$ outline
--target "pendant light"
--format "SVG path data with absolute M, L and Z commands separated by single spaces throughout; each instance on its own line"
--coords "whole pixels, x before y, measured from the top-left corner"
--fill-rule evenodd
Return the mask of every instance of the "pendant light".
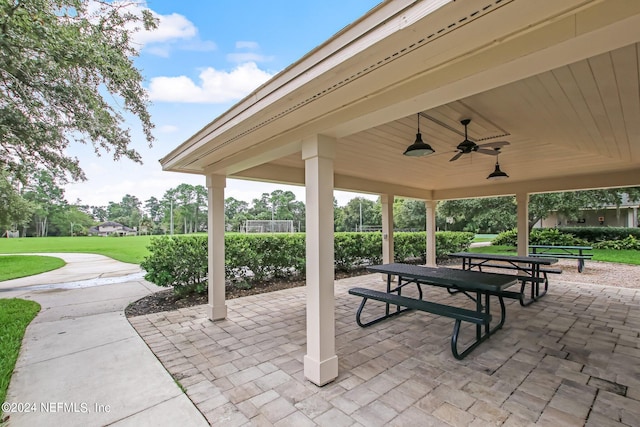
M 501 180 L 505 179 L 509 177 L 506 173 L 500 170 L 500 168 L 498 160 L 499 152 L 499 148 L 495 148 L 496 152 L 497 152 L 496 156 L 496 160 L 495 169 L 487 178 L 487 179 L 492 180 Z
M 423 141 L 420 131 L 420 124 L 419 126 L 420 118 L 420 113 L 418 113 L 418 131 L 415 142 L 408 147 L 403 154 L 406 156 L 416 157 L 425 156 L 431 154 L 435 152 L 431 146 Z

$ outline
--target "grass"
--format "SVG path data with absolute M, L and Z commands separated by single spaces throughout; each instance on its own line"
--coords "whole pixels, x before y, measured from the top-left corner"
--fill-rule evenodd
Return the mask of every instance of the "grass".
M 40 306 L 37 302 L 18 299 L 0 299 L 0 402 L 5 402 L 6 394 L 11 376 L 12 375 L 26 328 L 40 310 Z
M 594 249 L 590 252 L 594 253 L 592 260 L 597 261 L 628 264 L 635 265 L 640 265 L 640 251 L 634 250 L 624 250 L 602 249 Z M 509 246 L 488 246 L 484 247 L 470 248 L 470 252 L 483 253 L 501 254 L 510 255 L 516 255 L 516 248 Z
M 65 265 L 65 263 L 62 259 L 48 256 L 30 255 L 25 256 L 19 255 L 8 255 L 6 256 L 0 256 L 0 282 L 7 280 L 29 276 L 57 269 Z
M 497 234 L 476 234 L 474 237 L 473 241 L 474 243 L 481 242 L 488 242 L 492 241 L 496 236 L 497 238 Z
M 138 264 L 149 254 L 147 247 L 152 236 L 130 236 L 126 237 L 57 237 L 0 239 L 0 253 L 8 254 L 25 253 L 53 253 L 57 252 L 68 253 L 90 253 L 104 255 L 123 262 Z

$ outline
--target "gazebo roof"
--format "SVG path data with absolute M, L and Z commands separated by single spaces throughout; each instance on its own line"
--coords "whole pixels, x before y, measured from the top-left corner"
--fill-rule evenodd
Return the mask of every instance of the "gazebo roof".
M 434 200 L 507 194 L 640 185 L 640 2 L 623 0 L 540 2 L 521 0 L 418 1 L 396 0 L 384 2 L 282 72 L 188 139 L 160 161 L 164 170 L 304 185 L 304 163 L 299 152 L 303 140 L 319 133 L 337 139 L 334 169 L 334 188 Z M 494 168 L 496 157 L 475 152 L 450 161 L 465 132 L 460 120 L 470 118 L 469 138 L 479 144 L 497 141 L 509 141 L 499 154 L 500 166 L 511 178 L 497 183 L 485 179 Z M 437 153 L 424 157 L 406 157 L 402 152 L 416 139 L 418 112 L 422 137 Z

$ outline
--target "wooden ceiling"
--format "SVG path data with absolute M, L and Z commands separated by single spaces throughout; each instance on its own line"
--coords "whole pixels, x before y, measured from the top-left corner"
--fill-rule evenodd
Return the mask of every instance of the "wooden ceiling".
M 397 120 L 339 139 L 335 163 L 336 174 L 368 179 L 373 175 L 385 175 L 385 181 L 399 185 L 426 186 L 431 189 L 438 190 L 485 184 L 486 178 L 494 169 L 496 157 L 477 153 L 466 154 L 451 163 L 457 144 L 464 139 L 464 128 L 460 121 L 469 117 L 469 139 L 479 144 L 495 141 L 507 141 L 511 144 L 503 148 L 498 158 L 502 170 L 508 173 L 512 182 L 537 179 L 543 171 L 546 177 L 560 180 L 567 176 L 606 171 L 612 169 L 634 169 L 640 161 L 640 132 L 639 59 L 640 45 L 635 44 L 429 110 L 421 112 L 420 129 L 423 139 L 435 149 L 436 153 L 429 156 L 414 158 L 404 156 L 403 152 L 415 139 L 418 124 L 416 115 Z M 298 153 L 271 162 L 276 165 L 303 169 L 304 164 Z

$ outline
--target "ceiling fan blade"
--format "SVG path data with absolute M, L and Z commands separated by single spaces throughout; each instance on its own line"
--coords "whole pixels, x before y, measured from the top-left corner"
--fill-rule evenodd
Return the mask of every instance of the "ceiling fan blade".
M 499 154 L 499 150 L 491 149 L 484 149 L 480 148 L 476 150 L 476 152 L 489 155 L 494 155 L 494 156 Z
M 459 152 L 451 158 L 450 161 L 454 161 L 458 159 L 463 153 L 464 152 Z
M 493 141 L 495 142 L 490 142 L 484 143 L 479 145 L 480 148 L 500 148 L 511 144 L 507 141 Z

